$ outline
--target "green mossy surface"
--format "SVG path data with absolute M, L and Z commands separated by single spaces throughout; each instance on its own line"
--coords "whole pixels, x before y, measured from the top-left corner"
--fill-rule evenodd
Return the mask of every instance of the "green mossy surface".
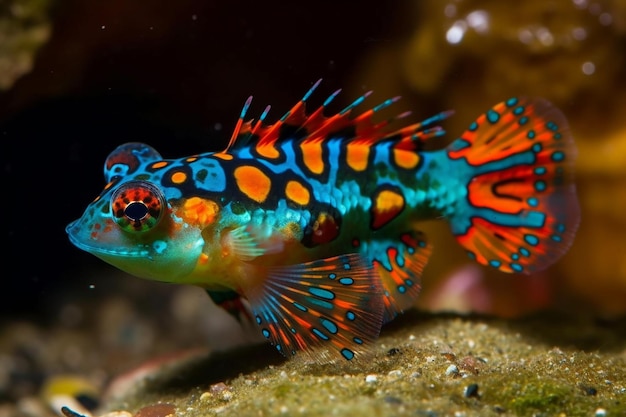
M 127 410 L 133 413 L 145 406 L 157 403 L 174 403 L 178 416 L 262 416 L 285 415 L 321 416 L 452 416 L 593 416 L 605 410 L 607 416 L 626 416 L 626 341 L 624 320 L 608 322 L 546 314 L 516 321 L 448 315 L 428 315 L 412 311 L 385 327 L 371 354 L 357 362 L 315 363 L 302 356 L 292 360 L 283 360 L 269 347 L 262 345 L 201 357 L 169 366 L 162 371 L 137 382 L 132 390 L 114 394 L 102 411 Z M 477 395 L 466 396 L 466 390 L 472 384 L 478 384 Z

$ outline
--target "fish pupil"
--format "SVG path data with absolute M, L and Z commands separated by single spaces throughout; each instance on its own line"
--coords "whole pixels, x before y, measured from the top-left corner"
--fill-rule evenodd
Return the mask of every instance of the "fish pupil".
M 149 211 L 147 206 L 142 202 L 133 201 L 125 208 L 124 213 L 131 221 L 139 221 L 147 215 Z

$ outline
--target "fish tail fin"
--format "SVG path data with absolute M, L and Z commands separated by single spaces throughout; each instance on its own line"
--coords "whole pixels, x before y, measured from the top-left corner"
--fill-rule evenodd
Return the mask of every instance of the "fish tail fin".
M 578 226 L 580 214 L 573 178 L 573 166 L 576 152 L 567 122 L 562 113 L 550 103 L 541 99 L 512 98 L 495 106 L 476 119 L 465 132 L 445 150 L 452 163 L 460 162 L 469 174 L 467 178 L 466 196 L 458 201 L 453 214 L 449 216 L 453 233 L 470 257 L 482 264 L 489 265 L 503 272 L 533 273 L 550 265 L 566 252 L 571 244 Z

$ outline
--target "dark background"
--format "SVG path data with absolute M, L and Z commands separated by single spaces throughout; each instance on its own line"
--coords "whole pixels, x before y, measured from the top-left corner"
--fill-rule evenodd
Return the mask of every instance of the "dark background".
M 126 141 L 145 141 L 167 158 L 220 149 L 228 138 L 245 99 L 251 94 L 256 97 L 249 115 L 259 114 L 267 103 L 274 106 L 270 117 L 279 118 L 318 78 L 324 78 L 319 100 L 355 76 L 360 55 L 373 45 L 403 35 L 402 16 L 397 16 L 398 4 L 377 1 L 353 2 L 321 1 L 314 2 L 176 1 L 131 2 L 122 0 L 95 2 L 67 0 L 55 2 L 50 11 L 53 33 L 37 53 L 32 71 L 18 80 L 11 89 L 0 93 L 0 126 L 2 169 L 3 270 L 0 309 L 4 316 L 38 315 L 52 310 L 65 297 L 93 297 L 117 284 L 90 271 L 115 271 L 96 258 L 71 246 L 63 228 L 81 215 L 87 204 L 99 193 L 104 184 L 101 168 L 109 152 Z M 342 97 L 337 102 L 347 104 L 352 97 Z M 96 295 L 89 285 L 96 285 Z

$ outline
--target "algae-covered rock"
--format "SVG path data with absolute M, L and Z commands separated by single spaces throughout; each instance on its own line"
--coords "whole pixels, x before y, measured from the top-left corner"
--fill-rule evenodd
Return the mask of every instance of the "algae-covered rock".
M 275 351 L 265 345 L 253 346 L 225 353 L 215 353 L 182 360 L 136 381 L 132 388 L 115 393 L 100 412 L 125 411 L 133 413 L 160 403 L 174 407 L 177 416 L 263 416 L 286 415 L 321 416 L 335 415 L 400 416 L 517 416 L 546 415 L 591 416 L 598 410 L 605 410 L 608 415 L 626 415 L 626 339 L 617 329 L 626 323 L 597 323 L 587 320 L 548 315 L 510 322 L 477 317 L 423 315 L 413 312 L 384 330 L 381 338 L 374 345 L 370 356 L 359 362 L 314 363 L 299 357 L 288 361 L 280 359 Z

